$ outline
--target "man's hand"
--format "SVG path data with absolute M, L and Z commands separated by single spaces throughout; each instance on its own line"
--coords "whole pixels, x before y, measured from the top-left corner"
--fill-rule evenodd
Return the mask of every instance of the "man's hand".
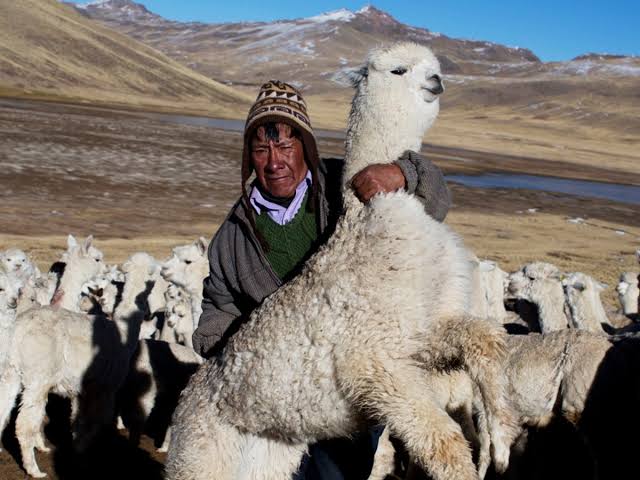
M 386 193 L 395 191 L 406 187 L 406 180 L 399 166 L 395 164 L 374 164 L 365 168 L 352 177 L 351 181 L 351 185 L 357 198 L 363 203 L 367 203 L 372 197 L 378 193 Z

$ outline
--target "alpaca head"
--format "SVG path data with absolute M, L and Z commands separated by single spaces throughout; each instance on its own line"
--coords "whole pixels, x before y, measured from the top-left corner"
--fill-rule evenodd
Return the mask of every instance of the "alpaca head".
M 512 273 L 508 275 L 507 290 L 508 294 L 513 298 L 524 300 L 535 303 L 538 297 L 544 292 L 550 292 L 561 287 L 562 274 L 558 268 L 552 264 L 541 262 L 535 262 L 526 265 L 520 270 Z
M 21 279 L 24 280 L 34 275 L 35 269 L 33 265 L 29 260 L 26 254 L 21 249 L 12 248 L 0 253 L 0 264 L 4 269 L 5 272 L 12 274 Z
M 401 100 L 404 107 L 410 109 L 404 112 L 411 115 L 417 112 L 434 118 L 437 114 L 439 102 L 439 96 L 444 90 L 439 62 L 430 49 L 424 46 L 409 42 L 375 49 L 370 52 L 366 69 L 362 73 L 362 78 L 357 87 L 358 89 L 366 88 L 368 92 L 379 94 L 385 92 L 397 95 L 396 100 Z
M 189 324 L 192 323 L 191 316 L 192 314 L 190 305 L 182 302 L 172 305 L 168 306 L 167 310 L 167 314 L 166 321 L 168 326 L 172 328 L 176 328 L 176 326 L 187 323 Z
M 425 133 L 434 122 L 439 112 L 439 98 L 444 90 L 439 62 L 430 49 L 421 45 L 406 42 L 375 49 L 369 55 L 367 65 L 351 76 L 351 80 L 356 89 L 350 116 L 346 142 L 346 163 L 345 180 L 350 179 L 353 174 L 372 163 L 392 163 L 407 150 L 419 151 Z
M 165 280 L 187 289 L 192 288 L 202 288 L 202 281 L 208 270 L 207 247 L 207 242 L 202 236 L 192 244 L 184 246 L 175 247 L 172 252 L 172 256 L 162 265 L 161 275 Z
M 602 305 L 600 297 L 600 293 L 607 288 L 607 285 L 601 283 L 586 274 L 576 271 L 562 281 L 567 300 L 574 317 L 579 320 L 583 320 L 588 317 L 592 317 L 601 322 L 606 322 L 606 314 Z
M 126 282 L 134 275 L 138 276 L 145 281 L 153 281 L 157 275 L 159 267 L 158 263 L 152 256 L 145 252 L 137 252 L 130 256 L 122 265 L 120 270 L 123 272 Z
M 102 260 L 103 256 L 102 252 L 93 246 L 93 238 L 90 234 L 80 245 L 72 235 L 69 235 L 67 241 L 67 250 L 62 256 L 61 261 L 66 264 L 64 276 L 71 275 L 77 279 L 82 284 L 92 278 L 104 271 L 105 266 Z
M 171 283 L 167 288 L 164 294 L 165 301 L 166 303 L 173 302 L 181 301 L 185 296 L 184 291 L 179 287 L 175 284 Z
M 8 313 L 13 312 L 16 310 L 18 303 L 18 299 L 20 291 L 20 285 L 12 275 L 7 273 L 0 269 L 0 313 Z

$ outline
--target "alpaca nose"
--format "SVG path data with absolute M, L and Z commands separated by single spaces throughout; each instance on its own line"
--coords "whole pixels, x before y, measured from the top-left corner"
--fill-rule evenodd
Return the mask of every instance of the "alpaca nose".
M 429 85 L 427 89 L 434 95 L 438 95 L 444 92 L 444 85 L 442 79 L 439 74 L 435 74 L 427 79 L 428 85 Z

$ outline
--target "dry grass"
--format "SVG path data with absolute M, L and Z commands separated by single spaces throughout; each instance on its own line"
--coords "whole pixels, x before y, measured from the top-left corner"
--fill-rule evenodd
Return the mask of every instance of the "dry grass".
M 45 97 L 57 98 L 150 108 L 184 108 L 213 115 L 231 116 L 240 104 L 246 109 L 251 99 L 240 92 L 204 76 L 170 59 L 152 48 L 91 21 L 77 13 L 74 9 L 55 0 L 0 0 L 2 11 L 0 21 L 0 83 L 5 91 L 18 91 L 21 96 L 40 98 Z

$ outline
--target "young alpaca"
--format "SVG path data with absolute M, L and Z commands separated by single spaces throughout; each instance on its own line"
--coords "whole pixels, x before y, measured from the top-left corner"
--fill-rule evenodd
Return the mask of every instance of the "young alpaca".
M 508 292 L 516 298 L 528 301 L 536 305 L 538 309 L 538 320 L 542 334 L 568 328 L 568 322 L 565 310 L 565 298 L 560 271 L 553 265 L 541 262 L 526 265 L 520 270 L 509 275 Z
M 427 377 L 436 368 L 452 363 L 464 366 L 480 387 L 486 406 L 497 465 L 506 468 L 511 430 L 505 426 L 512 419 L 503 397 L 503 385 L 499 370 L 504 338 L 500 327 L 466 315 L 470 290 L 469 256 L 450 229 L 429 217 L 417 199 L 401 191 L 375 197 L 366 205 L 360 204 L 345 182 L 343 191 L 345 210 L 328 242 L 307 262 L 301 274 L 266 299 L 228 343 L 221 356 L 204 364 L 191 379 L 175 413 L 166 471 L 169 479 L 287 479 L 297 468 L 308 443 L 352 434 L 370 421 L 384 422 L 435 479 L 477 479 L 468 445 L 459 427 L 434 399 Z M 424 134 L 438 113 L 438 96 L 442 91 L 438 61 L 428 48 L 412 44 L 400 44 L 372 52 L 367 70 L 356 90 L 346 142 L 345 181 L 372 162 L 392 162 L 408 149 L 419 150 Z
M 207 255 L 207 242 L 202 236 L 192 244 L 184 246 L 175 247 L 171 257 L 163 264 L 161 274 L 164 279 L 184 289 L 190 298 L 192 310 L 193 329 L 196 330 L 202 311 L 203 289 L 203 280 L 209 275 L 209 267 Z
M 24 468 L 30 476 L 38 478 L 46 476 L 38 467 L 34 454 L 34 448 L 47 451 L 41 431 L 48 393 L 53 392 L 71 398 L 76 445 L 83 449 L 101 427 L 111 424 L 115 417 L 115 395 L 127 375 L 130 357 L 138 341 L 139 324 L 145 310 L 141 304 L 149 290 L 149 271 L 155 268 L 146 254 L 135 254 L 123 267 L 126 277 L 122 300 L 116 309 L 113 322 L 101 316 L 95 317 L 54 307 L 33 308 L 18 317 L 8 364 L 0 383 L 0 427 L 4 427 L 22 386 L 22 400 L 16 422 L 16 435 L 19 441 Z M 77 253 L 74 248 L 67 257 L 67 266 L 60 285 L 74 286 L 78 282 L 64 282 L 68 271 L 78 271 L 78 263 L 85 262 L 100 264 L 88 252 L 86 245 Z M 76 296 L 79 292 L 68 290 L 64 293 Z

